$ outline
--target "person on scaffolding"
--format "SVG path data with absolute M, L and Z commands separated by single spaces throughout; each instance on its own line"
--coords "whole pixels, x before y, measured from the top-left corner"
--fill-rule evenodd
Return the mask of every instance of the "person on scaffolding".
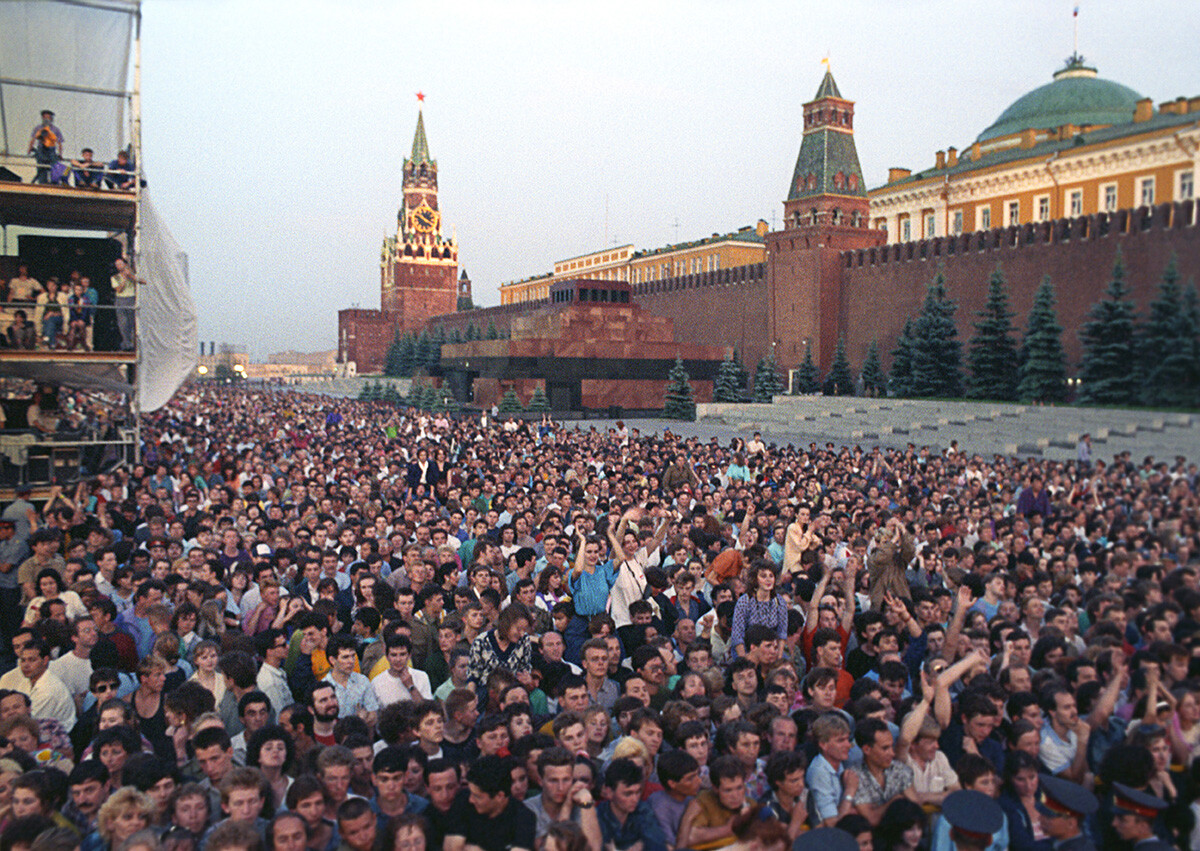
M 122 351 L 133 351 L 135 347 L 135 323 L 136 289 L 139 284 L 145 285 L 145 281 L 137 277 L 125 259 L 119 258 L 114 262 L 116 272 L 111 278 L 117 322 L 121 340 L 120 347 Z
M 64 137 L 60 129 L 53 124 L 54 113 L 48 109 L 41 112 L 42 122 L 35 127 L 31 135 L 28 152 L 34 154 L 38 167 L 33 183 L 49 184 L 55 182 L 52 175 L 52 170 L 62 157 Z

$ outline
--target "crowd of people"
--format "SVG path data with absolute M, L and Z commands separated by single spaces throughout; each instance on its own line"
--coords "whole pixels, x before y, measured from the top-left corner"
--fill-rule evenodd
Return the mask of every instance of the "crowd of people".
M 43 282 L 30 275 L 28 265 L 22 262 L 18 267 L 17 274 L 8 280 L 6 289 L 0 290 L 0 347 L 29 350 L 37 349 L 93 351 L 95 322 L 100 296 L 91 279 L 76 269 L 71 271 L 64 284 L 52 275 Z M 109 281 L 121 351 L 133 351 L 136 343 L 136 317 L 137 287 L 147 282 L 137 276 L 125 258 L 116 258 Z
M 24 493 L 0 514 L 0 652 L 11 669 L 0 678 L 0 851 L 411 851 L 779 849 L 1199 849 L 1196 754 L 1200 752 L 1200 538 L 1197 466 L 1186 459 L 1055 460 L 976 456 L 963 449 L 769 445 L 759 433 L 726 445 L 672 434 L 433 414 L 386 405 L 248 388 L 185 387 L 168 406 L 144 418 L 142 464 L 100 474 L 34 505 Z
M 82 148 L 78 159 L 64 159 L 65 134 L 54 123 L 55 113 L 48 109 L 41 111 L 41 121 L 32 129 L 27 152 L 35 157 L 37 168 L 33 183 L 68 186 L 73 184 L 76 188 L 100 189 L 104 188 L 130 191 L 134 189 L 137 177 L 136 168 L 127 150 L 120 150 L 113 160 L 107 162 L 94 160 L 94 149 L 87 147 Z

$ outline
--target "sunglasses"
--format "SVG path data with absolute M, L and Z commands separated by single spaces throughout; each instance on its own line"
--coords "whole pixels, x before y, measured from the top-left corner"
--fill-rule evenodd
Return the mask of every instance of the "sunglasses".
M 118 687 L 117 684 L 113 684 L 101 683 L 96 686 L 94 690 L 97 694 L 102 694 L 111 691 L 116 691 Z

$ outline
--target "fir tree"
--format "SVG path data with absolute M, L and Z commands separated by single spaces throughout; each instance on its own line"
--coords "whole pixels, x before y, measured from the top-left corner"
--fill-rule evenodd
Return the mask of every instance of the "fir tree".
M 500 413 L 518 413 L 524 410 L 514 388 L 509 388 L 502 398 L 498 408 Z
M 1188 286 L 1183 292 L 1181 312 L 1185 320 L 1186 335 L 1189 341 L 1187 349 L 1190 353 L 1192 368 L 1192 372 L 1190 384 L 1192 391 L 1191 397 L 1187 403 L 1188 407 L 1200 407 L 1200 294 L 1194 281 L 1190 281 Z
M 420 408 L 423 410 L 432 412 L 440 396 L 438 389 L 431 384 L 425 386 L 422 395 Z
M 1136 402 L 1138 397 L 1138 380 L 1135 367 L 1136 362 L 1135 313 L 1134 306 L 1127 298 L 1129 291 L 1125 278 L 1123 258 L 1118 250 L 1111 279 L 1104 298 L 1093 306 L 1079 334 L 1083 347 L 1083 355 L 1079 372 L 1080 384 L 1078 399 L 1081 403 L 1091 405 L 1126 405 Z
M 839 335 L 835 353 L 834 361 L 824 387 L 824 395 L 854 396 L 855 392 L 854 378 L 846 352 L 844 335 Z
M 527 409 L 528 411 L 540 413 L 549 411 L 550 407 L 548 399 L 542 386 L 537 384 L 532 394 Z
M 783 385 L 778 373 L 776 361 L 773 352 L 767 356 L 761 359 L 757 365 L 754 382 L 754 401 L 760 403 L 771 403 L 774 396 L 783 392 Z
M 737 385 L 739 392 L 739 400 L 745 398 L 745 392 L 747 389 L 749 381 L 749 374 L 747 369 L 741 360 L 738 351 L 734 348 L 733 358 L 737 371 L 738 381 Z
M 1020 355 L 1017 398 L 1030 401 L 1052 403 L 1065 401 L 1067 394 L 1067 368 L 1062 342 L 1062 329 L 1056 315 L 1054 290 L 1050 277 L 1046 275 L 1039 286 L 1029 316 Z
M 480 339 L 479 331 L 477 327 L 473 322 L 469 322 L 467 326 L 466 335 L 465 337 L 466 341 L 471 341 Z
M 948 297 L 943 271 L 939 269 L 928 289 L 923 307 L 915 322 L 911 361 L 911 382 L 910 395 L 918 397 L 934 397 L 953 398 L 962 394 L 961 353 L 954 320 L 955 304 Z
M 979 320 L 975 325 L 975 334 L 970 343 L 968 359 L 970 374 L 967 391 L 968 398 L 1013 401 L 1017 398 L 1018 368 L 1015 344 L 1012 335 L 1012 319 L 1014 314 L 1010 309 L 1005 280 L 998 265 L 990 277 L 987 298 L 984 308 L 977 315 Z
M 413 380 L 410 384 L 409 391 L 406 397 L 405 402 L 406 406 L 416 408 L 420 406 L 423 396 L 423 389 L 419 382 Z
M 489 323 L 486 334 L 486 340 L 496 340 L 500 338 L 500 336 L 494 321 L 489 321 Z
M 886 394 L 887 377 L 883 370 L 879 355 L 877 342 L 873 340 L 869 347 L 867 356 L 862 369 L 861 377 L 865 394 L 871 396 L 881 396 Z
M 1150 305 L 1146 322 L 1140 330 L 1138 350 L 1141 364 L 1139 369 L 1142 404 L 1155 406 L 1186 407 L 1195 396 L 1196 364 L 1194 357 L 1195 337 L 1196 332 L 1184 307 L 1176 260 L 1173 256 L 1163 274 L 1157 295 Z
M 394 383 L 389 382 L 384 389 L 382 396 L 382 401 L 394 405 L 400 401 L 400 397 L 398 392 Z
M 691 421 L 695 420 L 696 409 L 689 376 L 684 367 L 682 360 L 677 356 L 675 363 L 670 371 L 665 392 L 663 416 L 668 419 Z
M 449 406 L 448 407 L 447 395 L 444 387 L 438 389 L 436 393 L 436 397 L 433 404 L 432 411 L 436 413 L 442 413 L 447 411 Z
M 456 327 L 451 330 L 449 337 L 449 342 L 456 344 L 463 342 L 463 336 L 461 331 Z
M 370 382 L 364 382 L 357 397 L 357 401 L 372 401 L 372 387 Z
M 898 397 L 906 397 L 912 395 L 912 368 L 914 341 L 914 321 L 910 318 L 905 323 L 892 354 L 893 358 L 893 363 L 889 378 L 892 394 Z
M 413 361 L 414 365 L 414 374 L 418 371 L 424 369 L 429 358 L 430 342 L 428 334 L 422 329 L 416 343 L 414 349 Z
M 392 342 L 389 346 L 385 359 L 384 374 L 388 376 L 393 377 L 402 375 L 402 352 L 403 346 L 401 336 L 397 328 Z
M 741 401 L 741 392 L 738 382 L 738 366 L 730 354 L 722 362 L 719 370 L 714 389 L 714 401 L 728 403 Z
M 805 341 L 805 355 L 804 359 L 794 375 L 794 389 L 796 393 L 806 395 L 819 392 L 821 388 L 821 380 L 820 371 L 813 358 L 810 341 Z
M 403 336 L 399 353 L 399 358 L 400 370 L 399 375 L 409 377 L 413 375 L 415 364 L 415 343 L 412 333 Z

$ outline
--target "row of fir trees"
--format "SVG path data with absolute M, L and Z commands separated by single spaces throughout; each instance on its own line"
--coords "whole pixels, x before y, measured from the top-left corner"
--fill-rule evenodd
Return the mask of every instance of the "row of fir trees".
M 1039 285 L 1019 344 L 1003 272 L 998 266 L 990 278 L 985 306 L 976 316 L 973 338 L 968 343 L 964 375 L 962 353 L 954 321 L 955 304 L 949 297 L 941 270 L 930 285 L 920 314 L 906 322 L 894 351 L 889 387 L 895 396 L 987 399 L 1001 401 L 1062 402 L 1068 399 L 1068 370 L 1052 281 L 1047 274 Z M 1093 305 L 1078 332 L 1082 347 L 1075 401 L 1085 405 L 1140 405 L 1162 407 L 1195 407 L 1200 405 L 1200 302 L 1194 282 L 1182 287 L 1176 261 L 1173 257 L 1161 276 L 1157 291 L 1144 319 L 1139 317 L 1130 295 L 1123 258 L 1118 250 L 1110 280 L 1102 299 Z
M 441 348 L 444 343 L 458 343 L 480 339 L 495 340 L 503 336 L 492 320 L 484 332 L 473 323 L 468 323 L 465 334 L 455 327 L 448 333 L 440 324 L 430 334 L 423 330 L 418 334 L 411 332 L 403 335 L 397 330 L 386 354 L 383 374 L 390 377 L 410 377 L 422 370 L 429 372 L 440 366 Z

